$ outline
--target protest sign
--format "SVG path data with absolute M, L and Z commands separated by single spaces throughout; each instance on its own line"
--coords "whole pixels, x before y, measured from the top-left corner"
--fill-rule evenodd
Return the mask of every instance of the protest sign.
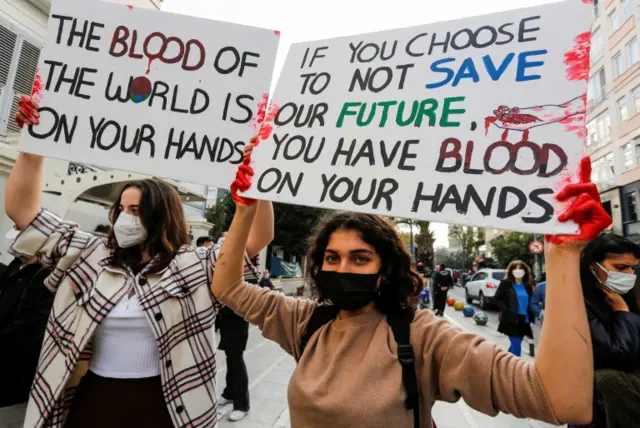
M 263 140 L 254 151 L 252 162 L 255 172 L 248 197 L 320 207 L 382 214 L 401 217 L 542 233 L 576 233 L 576 224 L 561 224 L 555 219 L 561 207 L 553 195 L 574 175 L 584 151 L 586 131 L 584 127 L 593 5 L 581 0 L 568 0 L 542 6 L 423 26 L 292 45 L 261 131 Z
M 262 110 L 269 90 L 279 35 L 274 31 L 97 1 L 54 0 L 34 88 L 34 96 L 40 99 L 40 124 L 28 127 L 21 135 L 20 150 L 45 156 L 191 182 L 228 187 L 233 180 L 238 165 L 242 160 L 244 143 L 256 132 L 258 111 Z

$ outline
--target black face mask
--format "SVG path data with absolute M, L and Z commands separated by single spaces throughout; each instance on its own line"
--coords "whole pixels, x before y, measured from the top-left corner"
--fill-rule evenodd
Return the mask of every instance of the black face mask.
M 378 296 L 378 284 L 379 274 L 366 274 L 348 273 L 328 271 L 321 271 L 317 274 L 316 281 L 317 285 L 326 293 L 326 295 L 337 308 L 341 310 L 353 310 L 361 308 L 373 301 Z

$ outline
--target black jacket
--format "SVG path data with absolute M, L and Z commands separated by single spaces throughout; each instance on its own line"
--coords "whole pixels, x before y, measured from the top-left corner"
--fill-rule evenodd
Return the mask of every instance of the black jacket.
M 249 329 L 249 323 L 242 317 L 238 315 L 229 308 L 225 307 L 221 309 L 216 318 L 216 325 L 220 332 L 220 338 L 219 349 L 224 351 L 233 352 L 241 352 L 245 350 L 248 341 Z
M 445 293 L 453 286 L 453 280 L 450 273 L 445 270 L 441 271 L 434 272 L 433 277 L 434 284 L 433 285 L 433 290 L 434 294 Z M 448 290 L 441 290 L 441 287 L 446 287 Z
M 593 347 L 594 357 L 594 366 L 595 370 L 606 368 L 627 371 L 632 371 L 640 369 L 640 315 L 630 312 L 614 312 L 606 303 L 604 294 L 598 289 L 594 295 L 586 299 L 586 307 Z M 596 296 L 601 293 L 600 299 Z
M 0 351 L 0 385 L 0 407 L 26 402 L 36 369 L 48 318 L 53 304 L 54 294 L 44 286 L 44 281 L 50 272 L 37 263 L 26 265 L 16 258 L 6 269 L 0 278 Z
M 529 323 L 525 323 L 525 317 L 519 314 L 519 308 L 517 296 L 511 281 L 503 279 L 500 283 L 493 300 L 500 310 L 500 321 L 498 331 L 509 336 L 520 337 L 524 336 L 533 337 L 533 335 L 530 324 L 535 318 L 535 315 L 527 304 L 527 308 Z M 533 290 L 531 284 L 524 284 L 530 300 L 533 294 Z

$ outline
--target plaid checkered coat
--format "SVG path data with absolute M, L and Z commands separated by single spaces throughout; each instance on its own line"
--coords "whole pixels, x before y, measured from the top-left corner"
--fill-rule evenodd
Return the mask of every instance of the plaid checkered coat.
M 182 247 L 166 269 L 154 274 L 147 274 L 153 261 L 136 276 L 130 271 L 112 266 L 111 254 L 103 239 L 80 231 L 76 224 L 62 220 L 44 209 L 18 236 L 10 251 L 14 255 L 21 257 L 37 255 L 44 266 L 54 269 L 44 284 L 57 294 L 48 322 L 37 370 L 32 387 L 24 427 L 51 427 L 62 428 L 80 379 L 87 372 L 91 351 L 91 338 L 97 326 L 122 297 L 133 287 L 139 299 L 157 341 L 163 393 L 175 427 L 213 427 L 217 425 L 216 364 L 212 328 L 217 312 L 222 306 L 210 292 L 210 285 L 218 249 Z

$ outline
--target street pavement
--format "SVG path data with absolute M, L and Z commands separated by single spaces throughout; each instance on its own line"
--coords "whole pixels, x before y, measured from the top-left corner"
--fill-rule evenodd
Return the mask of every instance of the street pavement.
M 251 410 L 244 420 L 237 422 L 230 422 L 225 418 L 232 410 L 230 405 L 220 408 L 220 428 L 281 428 L 290 427 L 286 397 L 288 381 L 295 368 L 295 361 L 274 343 L 263 338 L 258 330 L 252 326 L 250 333 L 245 359 L 248 369 L 250 382 Z M 437 402 L 433 410 L 433 417 L 439 428 L 547 428 L 553 426 L 541 422 L 519 419 L 501 413 L 495 418 L 476 412 L 461 400 L 454 404 Z M 448 307 L 445 313 L 446 318 L 457 327 L 479 334 L 507 349 L 509 345 L 508 339 L 497 332 L 498 317 L 496 311 L 486 311 L 490 320 L 488 325 L 483 327 L 477 325 L 470 319 Z M 223 390 L 226 367 L 224 356 L 221 352 L 218 362 L 219 366 L 219 391 Z M 458 300 L 464 301 L 464 289 L 456 288 L 449 294 Z M 523 351 L 523 358 L 528 361 L 534 360 Z M 538 339 L 540 330 L 538 326 L 534 330 L 534 334 Z

